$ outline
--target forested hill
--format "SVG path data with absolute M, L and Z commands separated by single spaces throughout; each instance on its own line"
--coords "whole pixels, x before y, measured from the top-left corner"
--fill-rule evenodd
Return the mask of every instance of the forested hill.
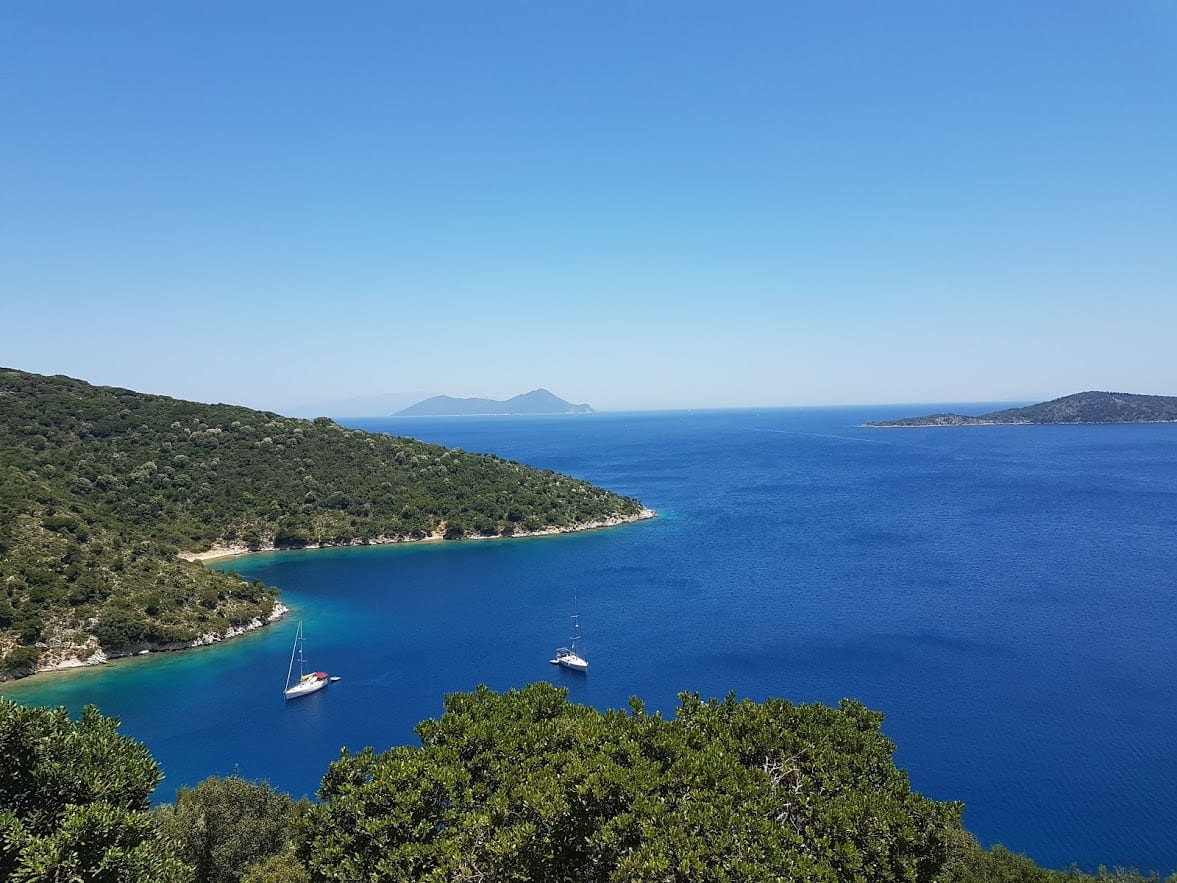
M 274 607 L 274 591 L 180 560 L 176 554 L 225 544 L 259 548 L 380 541 L 401 538 L 496 536 L 609 522 L 639 515 L 641 504 L 578 480 L 490 456 L 344 428 L 323 417 L 311 422 L 224 404 L 207 405 L 0 368 L 0 675 L 26 673 L 35 665 L 142 646 L 187 642 L 267 617 Z
M 944 413 L 886 421 L 870 422 L 866 426 L 877 427 L 958 426 L 1004 424 L 1095 424 L 1177 422 L 1177 397 L 1089 391 L 1075 394 L 1030 406 L 1000 410 L 978 416 Z

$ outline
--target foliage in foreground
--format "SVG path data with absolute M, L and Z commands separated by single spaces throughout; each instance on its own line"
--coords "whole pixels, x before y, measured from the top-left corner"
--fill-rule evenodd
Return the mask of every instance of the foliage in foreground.
M 495 880 L 534 881 L 926 881 L 950 883 L 1159 883 L 1159 877 L 1130 871 L 1048 871 L 999 846 L 986 852 L 959 826 L 960 805 L 934 802 L 914 793 L 891 759 L 893 745 L 877 730 L 882 716 L 850 701 L 835 709 L 782 702 L 706 701 L 684 694 L 675 720 L 647 714 L 635 699 L 629 715 L 568 704 L 565 690 L 539 684 L 500 695 L 485 689 L 447 697 L 444 716 L 418 725 L 422 747 L 344 755 L 326 771 L 318 805 L 292 800 L 264 783 L 214 777 L 178 792 L 175 804 L 145 811 L 160 772 L 144 747 L 117 733 L 117 721 L 88 708 L 76 723 L 63 710 L 28 709 L 0 699 L 0 881 L 68 880 L 83 883 L 276 883 Z
M 71 721 L 65 709 L 28 708 L 0 699 L 0 880 L 27 883 L 39 881 L 135 881 L 169 883 L 190 880 L 190 870 L 157 838 L 154 818 L 148 811 L 149 797 L 163 777 L 145 746 L 117 733 L 118 720 L 104 717 L 92 706 L 86 708 L 77 722 Z
M 447 697 L 444 716 L 418 725 L 422 747 L 343 755 L 324 776 L 319 802 L 308 815 L 298 852 L 316 880 L 701 880 L 932 881 L 959 826 L 960 806 L 933 802 L 911 791 L 906 775 L 893 765 L 893 744 L 878 731 L 882 716 L 848 700 L 838 708 L 792 705 L 782 700 L 705 702 L 685 694 L 674 720 L 646 713 L 636 701 L 630 715 L 569 704 L 564 689 L 538 684 L 500 695 L 485 689 Z
M 176 553 L 232 544 L 253 549 L 361 542 L 390 538 L 496 536 L 603 521 L 640 512 L 640 503 L 577 480 L 489 456 L 471 454 L 409 439 L 346 429 L 325 418 L 306 421 L 229 405 L 207 405 L 0 368 L 0 677 L 27 674 L 45 660 L 185 642 L 269 616 L 275 601 L 272 589 L 178 559 Z
M 293 883 L 307 875 L 293 855 L 290 837 L 294 820 L 306 812 L 308 805 L 305 801 L 295 802 L 264 783 L 251 782 L 236 775 L 224 778 L 210 777 L 193 788 L 179 788 L 174 804 L 159 808 L 157 813 L 161 834 L 172 846 L 177 856 L 194 869 L 196 879 L 202 883 L 232 883 L 247 878 L 259 883 L 265 879 Z

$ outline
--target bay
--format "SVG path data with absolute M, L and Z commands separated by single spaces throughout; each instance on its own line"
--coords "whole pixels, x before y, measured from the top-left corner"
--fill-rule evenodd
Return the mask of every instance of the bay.
M 217 565 L 280 586 L 295 618 L 224 645 L 178 654 L 155 654 L 69 675 L 41 676 L 2 688 L 19 701 L 79 708 L 89 702 L 122 719 L 122 731 L 148 745 L 167 775 L 159 800 L 212 774 L 264 779 L 294 795 L 311 794 L 339 749 L 414 744 L 414 723 L 441 713 L 443 695 L 485 684 L 499 691 L 546 679 L 568 687 L 572 701 L 621 708 L 633 694 L 670 715 L 679 692 L 831 703 L 850 696 L 886 713 L 884 727 L 916 789 L 937 799 L 964 801 L 966 826 L 987 846 L 998 841 L 1050 867 L 1134 866 L 1166 873 L 1177 869 L 1177 745 L 1177 605 L 1172 588 L 1177 568 L 1177 425 L 869 430 L 862 422 L 896 416 L 894 407 L 598 414 L 586 417 L 352 420 L 349 425 L 485 452 L 573 475 L 640 499 L 660 513 L 656 520 L 609 530 L 556 537 L 261 554 Z M 304 619 L 309 663 L 343 678 L 322 692 L 288 703 L 280 693 L 297 618 Z M 584 628 L 588 676 L 558 670 L 546 661 L 570 633 L 574 594 Z

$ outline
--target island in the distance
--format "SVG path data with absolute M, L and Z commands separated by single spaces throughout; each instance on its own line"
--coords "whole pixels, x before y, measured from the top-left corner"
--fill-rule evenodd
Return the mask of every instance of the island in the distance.
M 542 387 L 503 401 L 481 398 L 458 398 L 445 395 L 434 396 L 396 412 L 393 416 L 473 416 L 506 415 L 515 416 L 595 413 L 589 404 L 576 404 L 566 401 Z
M 1087 391 L 1024 407 L 999 410 L 978 416 L 943 413 L 885 421 L 868 422 L 864 426 L 886 428 L 903 427 L 963 426 L 1006 424 L 1107 424 L 1177 422 L 1177 397 L 1094 391 Z

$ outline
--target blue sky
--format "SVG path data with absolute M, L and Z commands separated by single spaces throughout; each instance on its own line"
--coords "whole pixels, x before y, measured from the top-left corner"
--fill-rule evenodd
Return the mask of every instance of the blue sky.
M 503 398 L 539 386 L 603 409 L 1037 400 L 1090 388 L 1177 395 L 1177 2 L 732 2 L 225 3 L 13 2 L 0 7 L 0 365 L 205 401 L 225 401 L 293 413 L 305 405 L 372 396 L 476 395 Z

